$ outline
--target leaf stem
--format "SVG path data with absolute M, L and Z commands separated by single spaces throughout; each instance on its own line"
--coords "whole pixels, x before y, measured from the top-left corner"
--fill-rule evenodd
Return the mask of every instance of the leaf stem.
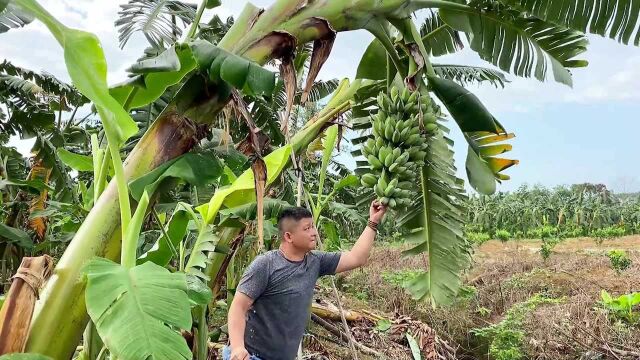
M 201 18 L 205 8 L 208 1 L 209 0 L 202 0 L 202 1 L 198 7 L 196 15 L 185 40 L 190 40 L 194 39 Z
M 156 209 L 152 206 L 151 212 L 153 216 L 155 221 L 157 222 L 166 241 L 173 254 L 177 259 L 179 255 L 168 234 L 164 226 L 160 220 Z

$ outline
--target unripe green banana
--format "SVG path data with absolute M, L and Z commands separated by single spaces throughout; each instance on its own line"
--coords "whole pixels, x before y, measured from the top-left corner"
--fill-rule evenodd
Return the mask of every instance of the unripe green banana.
M 411 129 L 410 127 L 406 127 L 401 131 L 400 136 L 400 140 L 401 142 L 405 142 L 408 138 L 409 134 L 409 132 Z
M 385 101 L 384 97 L 385 97 L 384 93 L 380 92 L 377 97 L 377 103 L 379 108 L 384 108 L 385 106 Z
M 408 181 L 402 181 L 398 183 L 398 188 L 402 189 L 403 190 L 408 190 L 412 188 L 413 184 L 412 182 Z
M 384 163 L 385 167 L 388 168 L 394 163 L 395 159 L 395 157 L 393 153 L 389 153 L 385 158 Z
M 412 92 L 408 99 L 408 102 L 414 104 L 418 99 L 419 91 L 415 91 L 413 92 Z
M 369 174 L 364 174 L 361 179 L 362 184 L 368 187 L 374 187 L 377 182 L 377 178 L 372 174 L 367 173 Z
M 394 86 L 393 88 L 392 86 L 390 93 L 392 102 L 396 102 L 398 98 L 399 92 L 398 88 Z
M 405 165 L 408 161 L 410 156 L 408 152 L 403 152 L 394 162 L 400 165 Z
M 377 185 L 384 191 L 388 185 L 388 182 L 384 178 L 382 175 L 377 181 Z
M 420 140 L 421 136 L 418 134 L 413 134 L 409 136 L 405 142 L 408 146 L 412 146 L 418 144 Z
M 437 128 L 438 130 L 438 125 L 435 123 L 427 123 L 425 126 L 425 130 L 429 132 L 434 132 Z
M 396 199 L 392 199 L 394 198 L 390 199 L 389 200 L 389 207 L 393 209 L 397 207 L 397 203 Z
M 389 204 L 389 201 L 390 199 L 386 197 L 381 197 L 380 202 L 383 206 L 385 206 Z
M 398 180 L 399 179 L 395 178 L 391 180 L 385 189 L 385 196 L 390 196 L 394 190 L 397 186 L 398 182 Z
M 387 169 L 392 173 L 395 173 L 397 169 L 399 166 L 399 164 L 395 162 Z
M 434 123 L 436 123 L 437 119 L 437 117 L 435 114 L 431 113 L 426 113 L 425 115 L 424 113 L 423 119 L 425 124 Z
M 406 87 L 404 87 L 402 91 L 401 96 L 402 99 L 405 103 L 409 101 L 410 94 L 408 88 Z
M 372 155 L 368 155 L 367 158 L 368 162 L 369 162 L 373 169 L 381 169 L 383 165 L 376 157 Z
M 374 187 L 374 191 L 378 197 L 383 197 L 384 195 L 384 188 L 383 190 L 379 183 L 377 183 Z
M 399 134 L 398 130 L 394 130 L 393 134 L 392 135 L 392 139 L 393 143 L 399 143 L 400 137 L 400 132 Z
M 380 150 L 378 154 L 378 160 L 382 163 L 384 164 L 386 159 L 391 152 L 392 152 L 390 148 L 387 146 L 383 146 Z

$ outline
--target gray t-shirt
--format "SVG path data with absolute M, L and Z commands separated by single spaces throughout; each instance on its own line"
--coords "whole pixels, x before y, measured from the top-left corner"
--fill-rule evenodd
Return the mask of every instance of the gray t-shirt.
M 317 251 L 309 252 L 302 261 L 288 261 L 279 250 L 272 250 L 255 258 L 248 267 L 236 289 L 254 300 L 252 307 L 248 312 L 245 333 L 245 346 L 249 353 L 265 360 L 291 360 L 295 358 L 299 344 L 303 336 L 305 327 L 308 321 L 315 283 L 320 276 L 335 274 L 340 257 L 339 251 L 332 253 Z

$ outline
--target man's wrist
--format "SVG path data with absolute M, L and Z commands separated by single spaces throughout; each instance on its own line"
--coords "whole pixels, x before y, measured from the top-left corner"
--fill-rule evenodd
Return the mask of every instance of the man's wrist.
M 376 232 L 378 231 L 378 222 L 374 221 L 370 219 L 369 220 L 367 226 Z

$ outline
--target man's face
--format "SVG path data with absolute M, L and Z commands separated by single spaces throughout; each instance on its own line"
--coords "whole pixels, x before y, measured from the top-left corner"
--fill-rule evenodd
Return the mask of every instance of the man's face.
M 287 241 L 291 242 L 293 246 L 301 250 L 311 251 L 316 248 L 318 234 L 312 218 L 304 218 L 297 222 L 294 221 L 289 228 L 290 230 L 285 233 L 285 237 Z

